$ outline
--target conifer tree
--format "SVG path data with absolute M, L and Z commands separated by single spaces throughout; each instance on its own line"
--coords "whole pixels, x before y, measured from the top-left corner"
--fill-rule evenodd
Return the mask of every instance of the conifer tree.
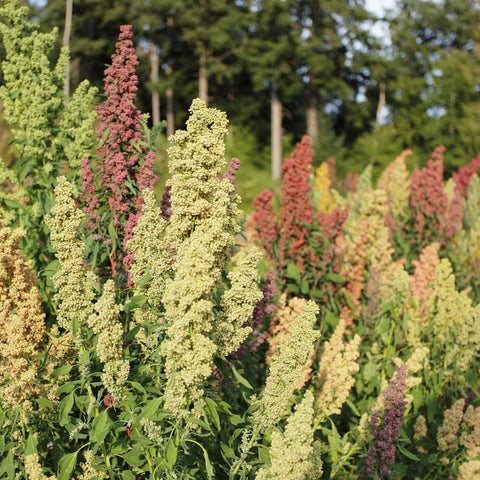
M 301 32 L 291 13 L 292 1 L 261 0 L 258 4 L 258 10 L 255 15 L 255 21 L 247 38 L 244 52 L 245 60 L 251 73 L 255 90 L 262 91 L 267 87 L 270 92 L 271 104 L 271 134 L 272 162 L 271 167 L 273 180 L 279 180 L 281 176 L 282 152 L 282 105 L 298 88 L 298 84 L 295 80 L 295 72 L 298 66 L 296 59 L 296 50 L 298 46 Z

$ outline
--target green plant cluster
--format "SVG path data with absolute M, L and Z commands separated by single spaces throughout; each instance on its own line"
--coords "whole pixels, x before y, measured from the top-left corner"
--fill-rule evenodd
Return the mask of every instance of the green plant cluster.
M 314 187 L 310 140 L 305 136 L 285 164 L 278 211 L 270 191 L 257 197 L 244 231 L 237 184 L 238 161 L 227 162 L 224 139 L 229 130 L 226 115 L 197 99 L 192 102 L 186 127 L 172 135 L 166 152 L 170 175 L 161 206 L 151 188 L 113 168 L 117 181 L 138 201 L 117 218 L 120 224 L 136 217 L 127 240 L 119 243 L 115 228 L 106 226 L 99 239 L 92 236 L 92 217 L 84 192 L 103 197 L 94 210 L 100 221 L 109 217 L 108 189 L 98 192 L 99 182 L 81 182 L 101 159 L 94 150 L 121 121 L 113 113 L 105 135 L 95 141 L 94 91 L 85 84 L 69 100 L 60 94 L 63 52 L 55 68 L 46 60 L 54 34 L 39 34 L 15 0 L 8 0 L 1 12 L 3 36 L 11 39 L 4 68 L 6 83 L 0 93 L 10 112 L 19 158 L 15 171 L 2 169 L 0 178 L 0 480 L 189 479 L 244 480 L 403 479 L 475 480 L 480 474 L 480 307 L 475 278 L 480 266 L 480 184 L 477 158 L 446 182 L 443 177 L 441 148 L 423 170 L 407 171 L 404 152 L 383 172 L 375 186 L 369 168 L 355 181 L 339 182 L 332 169 L 319 169 Z M 154 139 L 143 121 L 134 140 L 110 147 L 123 168 L 135 151 L 146 157 Z M 122 276 L 117 276 L 114 251 L 133 255 Z M 128 27 L 123 26 L 121 49 L 130 50 Z M 80 163 L 90 153 L 89 172 Z M 117 73 L 126 71 L 116 56 Z M 34 51 L 39 63 L 28 60 Z M 43 79 L 41 90 L 33 79 Z

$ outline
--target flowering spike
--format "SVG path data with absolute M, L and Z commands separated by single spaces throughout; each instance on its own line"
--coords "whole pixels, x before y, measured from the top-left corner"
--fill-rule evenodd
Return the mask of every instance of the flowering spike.
M 279 256 L 281 261 L 285 262 L 287 258 L 296 258 L 304 250 L 309 232 L 308 225 L 312 224 L 315 212 L 310 197 L 311 191 L 309 180 L 313 170 L 311 166 L 312 154 L 309 137 L 305 135 L 295 148 L 290 158 L 286 159 L 282 167 L 284 172 L 283 179 L 279 221 L 280 236 L 279 241 Z
M 406 407 L 406 403 L 404 399 L 406 388 L 406 365 L 402 364 L 398 369 L 389 384 L 387 388 L 382 395 L 383 405 L 383 409 L 373 414 L 370 420 L 370 427 L 373 438 L 373 442 L 369 450 L 364 469 L 361 473 L 360 478 L 365 480 L 373 478 L 380 480 L 386 480 L 390 478 L 392 465 L 395 463 L 395 443 L 399 436 L 399 429 L 403 422 L 403 418 Z
M 115 52 L 112 56 L 112 64 L 105 71 L 105 93 L 107 97 L 104 103 L 96 107 L 98 122 L 96 133 L 99 142 L 98 149 L 99 161 L 95 169 L 100 186 L 92 186 L 94 176 L 88 160 L 84 160 L 82 171 L 83 187 L 84 193 L 82 197 L 86 204 L 85 211 L 91 217 L 90 227 L 95 224 L 96 214 L 92 206 L 97 202 L 98 187 L 107 195 L 107 200 L 98 200 L 100 208 L 105 202 L 109 211 L 109 218 L 117 232 L 121 247 L 117 247 L 116 262 L 122 259 L 125 269 L 128 271 L 133 260 L 133 254 L 127 249 L 127 241 L 133 237 L 133 230 L 137 223 L 142 202 L 140 191 L 146 188 L 152 189 L 157 179 L 153 172 L 154 152 L 147 150 L 143 133 L 143 115 L 135 106 L 138 78 L 135 72 L 138 61 L 132 42 L 133 33 L 131 25 L 122 25 Z M 137 185 L 132 192 L 132 184 Z

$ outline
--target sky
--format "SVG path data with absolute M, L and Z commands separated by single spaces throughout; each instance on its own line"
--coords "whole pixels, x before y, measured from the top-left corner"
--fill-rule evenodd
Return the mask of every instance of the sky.
M 392 9 L 396 4 L 396 0 L 365 0 L 365 5 L 366 9 L 378 15 L 382 15 L 386 9 Z M 375 35 L 388 41 L 389 36 L 387 24 L 381 22 L 377 22 L 373 27 L 372 31 Z

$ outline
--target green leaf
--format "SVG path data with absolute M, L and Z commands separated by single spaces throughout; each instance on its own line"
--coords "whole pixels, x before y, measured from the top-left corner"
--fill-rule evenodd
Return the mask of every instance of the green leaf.
M 294 279 L 299 285 L 301 282 L 301 274 L 302 272 L 300 268 L 294 264 L 290 262 L 287 266 L 287 271 L 285 275 L 288 278 Z
M 49 399 L 40 397 L 36 399 L 37 404 L 42 407 L 48 409 L 52 407 L 52 403 Z
M 336 328 L 339 322 L 339 318 L 333 313 L 331 311 L 327 310 L 325 316 L 325 322 L 330 326 L 334 328 Z
M 5 199 L 4 202 L 6 206 L 10 209 L 18 209 L 22 208 L 22 205 L 18 202 L 13 200 L 9 200 Z
M 141 420 L 145 418 L 151 419 L 160 408 L 160 406 L 163 401 L 163 397 L 157 397 L 147 402 L 147 403 L 143 408 L 137 420 Z
M 26 441 L 24 454 L 25 456 L 35 454 L 37 453 L 37 447 L 38 441 L 33 435 L 29 435 L 29 436 Z
M 206 404 L 205 410 L 208 415 L 213 421 L 219 432 L 221 428 L 219 416 L 217 410 L 217 406 L 215 402 L 211 398 L 207 397 L 205 397 L 205 401 L 207 405 Z
M 61 265 L 58 259 L 56 259 L 52 261 L 44 268 L 43 272 L 44 276 L 48 279 L 50 278 L 61 269 Z
M 262 445 L 259 445 L 258 450 L 258 457 L 262 464 L 269 464 L 271 460 L 270 452 L 269 448 Z
M 301 282 L 301 293 L 305 295 L 308 294 L 309 290 L 309 286 L 308 281 L 305 280 Z
M 352 411 L 356 416 L 360 417 L 361 415 L 359 411 L 355 405 L 351 400 L 347 399 L 346 402 L 346 403 Z
M 229 419 L 230 423 L 235 426 L 240 424 L 245 422 L 244 421 L 239 415 L 235 414 L 229 417 Z
M 132 387 L 133 388 L 143 394 L 146 395 L 147 393 L 143 386 L 139 383 L 134 381 L 130 381 L 129 383 Z
M 214 477 L 214 470 L 212 465 L 210 462 L 208 454 L 206 450 L 202 447 L 205 463 L 206 471 L 209 479 L 213 479 Z
M 59 422 L 61 426 L 65 426 L 70 420 L 69 414 L 72 409 L 74 402 L 74 396 L 73 392 L 72 392 L 60 401 L 59 408 Z
M 122 458 L 131 466 L 136 467 L 140 467 L 141 462 L 141 458 L 142 452 L 140 448 L 134 448 L 122 455 Z
M 363 374 L 363 378 L 367 381 L 369 381 L 373 378 L 377 376 L 377 371 L 376 366 L 371 363 L 369 363 L 365 365 L 365 366 L 362 373 Z
M 62 385 L 58 388 L 56 393 L 59 395 L 63 394 L 64 393 L 69 393 L 73 390 L 75 389 L 76 385 L 79 382 L 69 382 Z
M 329 281 L 336 283 L 344 283 L 345 281 L 345 279 L 339 275 L 335 273 L 328 273 L 324 275 L 324 278 Z
M 0 475 L 5 473 L 7 476 L 8 480 L 14 480 L 15 476 L 15 469 L 13 452 L 14 451 L 10 450 L 6 457 L 0 462 Z
M 401 453 L 408 458 L 415 461 L 420 462 L 421 460 L 420 458 L 411 452 L 409 451 L 404 447 L 400 445 L 398 445 L 398 448 Z
M 112 422 L 111 421 L 107 410 L 103 410 L 99 415 L 94 418 L 92 425 L 92 429 L 90 432 L 90 441 L 96 443 L 101 443 L 109 432 L 111 427 Z
M 135 295 L 137 296 L 133 296 L 125 306 L 125 311 L 129 312 L 130 311 L 141 307 L 145 304 L 148 299 L 148 297 L 144 295 Z
M 288 290 L 292 293 L 299 293 L 299 291 L 300 291 L 298 286 L 292 283 L 288 283 L 287 286 Z
M 310 294 L 315 297 L 323 300 L 325 296 L 325 292 L 322 292 L 324 291 L 317 289 L 315 289 L 311 291 Z
M 176 463 L 177 457 L 178 448 L 172 438 L 170 438 L 167 444 L 165 451 L 165 458 L 167 467 L 171 470 L 175 464 Z
M 253 390 L 253 388 L 249 382 L 241 375 L 240 374 L 234 366 L 232 363 L 230 366 L 235 377 L 238 382 L 239 382 L 246 387 L 251 390 Z
M 137 325 L 131 330 L 130 330 L 124 338 L 124 343 L 128 342 L 134 338 L 135 336 L 140 330 L 142 328 L 141 325 Z
M 72 365 L 64 365 L 54 370 L 51 375 L 55 377 L 58 376 L 62 376 L 66 375 L 71 371 L 72 367 Z
M 221 443 L 220 446 L 223 454 L 225 458 L 231 458 L 235 456 L 235 454 L 234 450 L 230 447 L 223 443 Z
M 125 480 L 136 480 L 136 476 L 129 470 L 125 470 L 127 471 L 122 471 L 122 479 Z
M 213 433 L 209 425 L 204 421 L 198 418 L 194 417 L 189 417 L 189 422 L 190 422 L 199 426 L 205 429 L 206 430 L 208 430 Z
M 60 460 L 58 466 L 58 471 L 57 480 L 71 480 L 71 474 L 76 466 L 77 458 L 77 451 L 69 454 L 64 455 Z
M 432 422 L 433 418 L 435 418 L 436 411 L 438 406 L 438 400 L 437 396 L 435 392 L 430 392 L 425 399 L 425 402 L 427 406 L 427 418 L 428 422 Z
M 148 272 L 134 285 L 139 286 L 146 286 L 153 278 L 153 277 L 150 272 Z
M 103 144 L 107 139 L 109 135 L 109 128 L 107 127 L 102 133 L 102 138 L 101 143 Z

